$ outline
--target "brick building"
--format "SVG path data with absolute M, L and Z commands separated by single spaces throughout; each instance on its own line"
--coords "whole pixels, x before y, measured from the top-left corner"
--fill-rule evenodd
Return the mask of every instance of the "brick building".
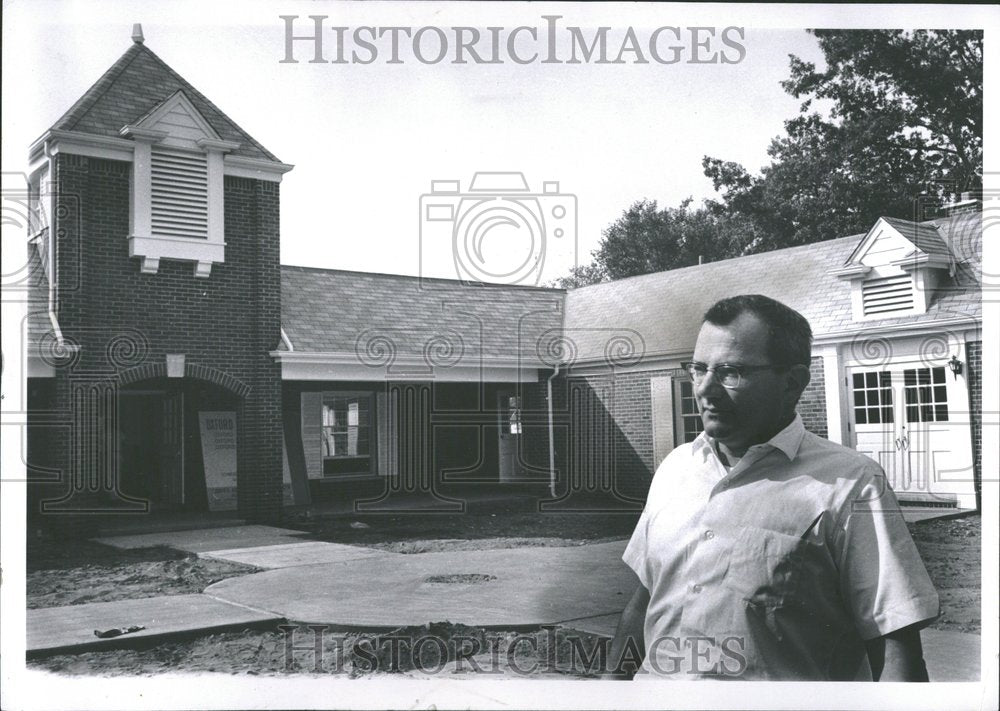
M 537 486 L 549 507 L 641 506 L 653 471 L 672 446 L 693 438 L 701 426 L 689 383 L 679 366 L 692 352 L 701 314 L 714 300 L 735 293 L 761 292 L 787 303 L 810 319 L 816 335 L 811 384 L 799 408 L 809 429 L 878 458 L 902 499 L 938 505 L 975 506 L 980 449 L 980 216 L 977 209 L 919 223 L 884 217 L 862 235 L 567 291 L 295 267 L 279 265 L 279 183 L 291 166 L 279 161 L 136 38 L 126 53 L 31 148 L 33 296 L 27 327 L 31 512 L 235 510 L 248 519 L 273 519 L 285 506 L 347 496 L 360 508 L 377 508 L 397 496 L 448 511 L 461 505 L 448 491 L 455 486 Z

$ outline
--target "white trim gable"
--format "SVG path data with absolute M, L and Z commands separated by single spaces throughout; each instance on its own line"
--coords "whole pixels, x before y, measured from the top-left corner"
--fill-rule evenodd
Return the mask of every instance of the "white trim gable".
M 941 277 L 942 271 L 951 268 L 951 260 L 939 254 L 931 254 L 923 250 L 885 218 L 880 218 L 858 244 L 842 267 L 831 271 L 837 277 L 850 283 L 853 316 L 855 321 L 863 321 L 926 313 L 935 289 Z
M 220 141 L 220 136 L 188 99 L 182 90 L 179 90 L 133 125 L 126 127 L 131 130 L 136 128 L 151 131 L 162 132 L 163 136 L 162 145 L 172 147 L 199 150 L 199 140 L 206 139 Z M 232 149 L 236 148 L 239 144 L 233 144 Z
M 213 264 L 225 262 L 224 227 L 224 154 L 239 147 L 239 143 L 222 140 L 182 92 L 178 91 L 138 122 L 121 128 L 121 134 L 134 140 L 129 255 L 140 259 L 140 272 L 147 274 L 157 274 L 161 258 L 194 262 L 194 274 L 198 277 L 209 277 Z

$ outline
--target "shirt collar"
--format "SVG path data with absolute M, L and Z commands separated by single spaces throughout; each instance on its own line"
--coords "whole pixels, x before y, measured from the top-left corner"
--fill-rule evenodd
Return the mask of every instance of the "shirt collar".
M 792 462 L 796 457 L 806 431 L 800 415 L 797 412 L 792 422 L 766 442 L 763 446 L 769 446 L 779 450 Z M 706 454 L 714 451 L 711 439 L 703 430 L 692 443 L 692 454 L 702 451 Z

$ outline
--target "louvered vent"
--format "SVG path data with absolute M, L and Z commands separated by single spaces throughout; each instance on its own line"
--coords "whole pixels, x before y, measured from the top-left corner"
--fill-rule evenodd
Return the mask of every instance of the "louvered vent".
M 862 287 L 862 296 L 864 315 L 890 314 L 894 312 L 909 311 L 913 309 L 913 291 L 912 278 L 908 273 L 895 276 L 866 280 Z
M 206 156 L 188 152 L 165 149 L 153 149 L 151 164 L 152 233 L 157 236 L 196 238 L 208 239 L 207 186 L 207 167 Z

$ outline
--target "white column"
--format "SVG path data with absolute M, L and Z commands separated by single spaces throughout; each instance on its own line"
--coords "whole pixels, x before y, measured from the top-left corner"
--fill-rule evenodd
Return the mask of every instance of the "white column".
M 207 152 L 207 178 L 208 226 L 208 241 L 220 244 L 224 243 L 224 160 L 222 151 L 211 147 Z
M 674 415 L 673 392 L 673 377 L 651 377 L 650 382 L 651 408 L 651 421 L 654 450 L 654 456 L 653 467 L 654 471 L 674 447 Z
M 131 219 L 131 237 L 149 238 L 152 234 L 151 205 L 151 152 L 152 142 L 136 137 L 135 141 L 132 178 L 132 195 L 130 215 Z
M 845 393 L 844 378 L 839 355 L 839 349 L 837 345 L 827 345 L 818 349 L 817 355 L 822 356 L 824 369 L 824 396 L 826 408 L 828 439 L 836 443 L 852 446 L 852 442 L 847 432 L 846 410 L 844 406 Z

